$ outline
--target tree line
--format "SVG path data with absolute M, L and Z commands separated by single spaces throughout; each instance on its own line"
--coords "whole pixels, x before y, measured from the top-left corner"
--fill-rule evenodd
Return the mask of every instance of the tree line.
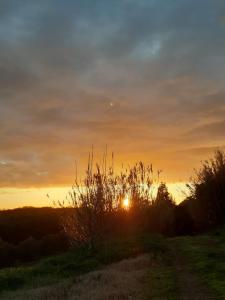
M 82 181 L 75 180 L 73 188 L 70 194 L 70 201 L 69 205 L 71 209 L 68 214 L 64 217 L 62 225 L 66 234 L 73 245 L 87 244 L 92 249 L 101 241 L 111 236 L 133 234 L 141 234 L 147 232 L 151 232 L 163 234 L 169 236 L 195 234 L 225 224 L 225 155 L 223 151 L 218 150 L 210 160 L 202 162 L 200 169 L 196 171 L 193 177 L 187 185 L 190 194 L 181 204 L 177 205 L 168 191 L 166 184 L 162 182 L 158 185 L 158 189 L 155 196 L 153 190 L 155 185 L 154 176 L 152 165 L 145 165 L 141 162 L 127 168 L 122 168 L 119 174 L 116 174 L 112 165 L 106 168 L 106 157 L 102 166 L 98 165 L 94 169 L 93 162 L 93 155 L 90 156 L 87 169 L 86 176 Z M 129 208 L 123 207 L 123 200 L 129 198 Z M 61 207 L 65 207 L 64 203 L 61 203 Z

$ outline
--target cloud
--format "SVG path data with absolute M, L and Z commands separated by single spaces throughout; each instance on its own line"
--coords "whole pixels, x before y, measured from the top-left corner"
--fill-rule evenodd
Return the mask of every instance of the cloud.
M 0 136 L 1 140 L 0 157 L 7 164 L 0 164 L 0 186 L 29 186 L 67 184 L 72 181 L 74 159 L 79 159 L 82 169 L 88 152 L 93 143 L 99 152 L 106 144 L 119 154 L 118 160 L 151 160 L 156 163 L 158 168 L 173 168 L 167 172 L 168 179 L 186 178 L 184 167 L 196 164 L 195 156 L 191 151 L 186 160 L 178 153 L 184 153 L 188 149 L 209 148 L 224 145 L 224 124 L 225 96 L 224 86 L 225 66 L 225 24 L 223 20 L 225 13 L 224 1 L 199 0 L 182 0 L 170 2 L 155 0 L 75 1 L 43 0 L 7 1 L 3 0 L 0 4 Z
M 208 140 L 207 139 L 210 137 L 213 137 L 214 141 L 216 141 L 216 139 L 222 139 L 223 141 L 225 129 L 225 120 L 220 121 L 214 122 L 213 122 L 197 127 L 189 132 L 188 131 L 188 136 L 192 137 L 190 138 L 195 138 L 199 139 L 199 138 Z

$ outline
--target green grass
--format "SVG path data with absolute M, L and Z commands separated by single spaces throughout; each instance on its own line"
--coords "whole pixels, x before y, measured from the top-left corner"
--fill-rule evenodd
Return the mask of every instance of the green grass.
M 164 299 L 173 300 L 180 299 L 176 269 L 173 263 L 174 255 L 179 255 L 184 266 L 188 270 L 190 274 L 195 274 L 202 284 L 206 286 L 210 294 L 215 295 L 215 299 L 225 299 L 225 229 L 221 229 L 208 234 L 194 237 L 181 237 L 166 239 L 160 236 L 149 235 L 112 240 L 101 245 L 96 251 L 92 252 L 86 248 L 82 248 L 71 251 L 61 255 L 50 257 L 32 265 L 15 268 L 9 268 L 0 270 L 0 296 L 11 292 L 17 290 L 21 291 L 66 282 L 69 284 L 70 280 L 78 275 L 100 268 L 105 265 L 113 263 L 129 257 L 134 257 L 142 253 L 150 253 L 152 260 L 152 264 L 145 279 L 146 283 L 146 293 L 147 299 Z
M 212 293 L 214 295 L 220 299 L 225 299 L 225 228 L 223 229 L 217 230 L 206 235 L 197 236 L 193 237 L 181 237 L 172 239 L 171 241 L 173 245 L 184 259 L 187 266 L 190 271 L 195 273 L 206 286 Z
M 160 236 L 151 236 L 147 235 L 136 238 L 133 237 L 122 239 L 113 240 L 103 244 L 94 252 L 91 251 L 86 248 L 80 248 L 66 253 L 66 254 L 50 257 L 32 265 L 15 268 L 9 268 L 0 270 L 0 292 L 7 291 L 11 291 L 23 288 L 33 288 L 50 285 L 75 276 L 100 268 L 101 266 L 143 253 L 150 252 L 154 257 L 161 253 L 165 252 L 165 240 Z
M 163 299 L 172 300 L 176 300 L 180 299 L 179 296 L 179 290 L 177 286 L 176 273 L 174 267 L 171 262 L 166 259 L 164 258 L 166 257 L 162 257 L 157 259 L 156 260 L 149 270 L 149 271 L 146 278 L 146 286 L 148 287 L 146 291 L 146 299 L 158 300 Z

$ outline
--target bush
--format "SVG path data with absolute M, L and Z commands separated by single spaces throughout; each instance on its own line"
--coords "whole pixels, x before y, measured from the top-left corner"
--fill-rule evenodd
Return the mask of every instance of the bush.
M 85 179 L 81 182 L 76 179 L 70 195 L 70 200 L 69 205 L 72 209 L 63 219 L 63 227 L 70 240 L 73 245 L 88 244 L 90 248 L 93 248 L 108 235 L 112 233 L 110 230 L 114 225 L 116 220 L 121 222 L 128 221 L 130 229 L 135 227 L 141 219 L 141 213 L 151 205 L 152 199 L 151 189 L 153 181 L 152 176 L 152 166 L 145 166 L 140 162 L 127 169 L 123 169 L 119 175 L 116 175 L 113 168 L 113 165 L 106 169 L 106 156 L 104 162 L 102 169 L 97 163 L 95 171 L 93 167 L 93 153 L 89 161 Z M 125 206 L 124 201 L 125 197 L 129 198 Z M 61 207 L 65 207 L 65 203 L 60 203 Z M 129 206 L 129 213 L 126 211 Z M 110 225 L 109 221 L 113 222 Z
M 0 239 L 0 267 L 7 267 L 11 265 L 14 260 L 14 246 L 9 244 L 10 243 L 5 242 Z
M 13 266 L 15 265 L 19 265 L 25 262 L 29 262 L 40 259 L 41 257 L 60 253 L 68 249 L 68 244 L 66 238 L 62 233 L 58 235 L 48 235 L 39 240 L 37 240 L 32 237 L 28 238 L 21 242 L 17 245 L 13 245 L 0 239 L 0 268 Z
M 192 207 L 192 212 L 195 222 L 197 226 L 200 230 L 207 229 L 220 225 L 225 223 L 225 156 L 224 152 L 220 151 L 216 151 L 214 156 L 211 160 L 203 162 L 201 168 L 196 173 L 195 177 L 190 185 L 188 185 L 190 191 L 193 204 Z
M 51 254 L 59 253 L 66 250 L 68 247 L 68 245 L 64 235 L 60 234 L 61 235 L 53 234 L 52 235 L 48 235 L 42 238 L 41 243 L 41 255 L 44 256 L 53 255 Z
M 29 238 L 19 243 L 17 247 L 16 248 L 16 256 L 19 261 L 28 262 L 26 261 L 31 261 L 37 259 L 41 256 L 41 246 L 40 241 L 36 240 L 32 237 L 29 237 Z

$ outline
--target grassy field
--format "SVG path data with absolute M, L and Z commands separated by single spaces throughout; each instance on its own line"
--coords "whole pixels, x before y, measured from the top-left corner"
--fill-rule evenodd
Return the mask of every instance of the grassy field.
M 225 299 L 225 228 L 214 231 L 209 234 L 193 237 L 181 237 L 170 240 L 170 243 L 177 253 L 179 253 L 179 257 L 183 260 L 182 264 L 184 264 L 188 272 L 196 274 L 203 285 L 208 288 L 208 292 L 209 290 L 213 296 L 212 300 L 213 299 Z
M 70 299 L 67 293 L 69 289 L 75 289 L 76 278 L 83 274 L 90 273 L 82 280 L 90 285 L 93 283 L 93 277 L 106 278 L 110 272 L 113 272 L 115 278 L 119 277 L 123 278 L 124 273 L 121 273 L 121 263 L 116 267 L 112 267 L 112 270 L 108 266 L 117 262 L 130 258 L 130 260 L 124 265 L 130 265 L 129 273 L 124 281 L 128 281 L 132 282 L 132 277 L 138 276 L 135 271 L 145 258 L 135 261 L 145 253 L 149 256 L 149 263 L 143 263 L 142 273 L 141 278 L 142 286 L 139 290 L 144 290 L 144 296 L 142 295 L 141 299 L 166 299 L 170 300 L 187 299 L 225 299 L 225 229 L 215 231 L 209 234 L 193 237 L 181 237 L 166 239 L 160 236 L 144 236 L 137 238 L 130 238 L 114 240 L 109 243 L 105 243 L 92 254 L 88 249 L 82 248 L 71 251 L 63 255 L 51 257 L 34 264 L 21 267 L 4 269 L 0 271 L 0 281 L 1 299 L 41 299 L 56 299 L 55 292 L 60 295 L 59 299 Z M 47 286 L 49 296 L 32 298 L 32 292 L 40 288 L 44 290 Z M 28 291 L 30 297 L 24 297 L 19 296 Z M 137 279 L 137 292 L 140 279 Z M 117 277 L 115 270 L 120 270 Z M 115 279 L 114 286 L 119 284 Z M 98 277 L 95 272 L 100 272 Z M 101 278 L 99 283 L 101 287 Z M 113 281 L 109 284 L 113 285 Z
M 83 274 L 120 260 L 131 257 L 134 257 L 143 253 L 151 253 L 152 256 L 156 256 L 166 252 L 166 242 L 161 236 L 142 236 L 144 237 L 134 238 L 118 239 L 101 245 L 94 253 L 86 248 L 75 249 L 65 254 L 44 259 L 37 263 L 17 268 L 9 268 L 0 270 L 0 293 L 4 293 L 7 291 L 22 289 L 33 288 L 54 284 L 70 278 L 76 276 Z

